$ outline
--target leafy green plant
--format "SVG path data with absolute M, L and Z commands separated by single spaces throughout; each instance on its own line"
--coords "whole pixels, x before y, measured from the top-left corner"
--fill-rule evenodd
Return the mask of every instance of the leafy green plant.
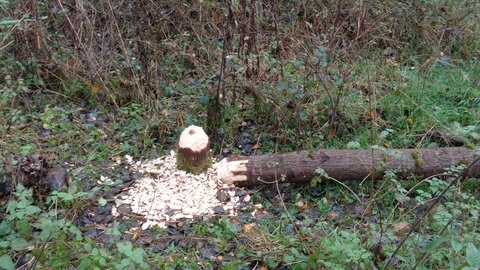
M 34 256 L 42 263 L 48 264 L 47 257 L 50 260 L 57 260 L 49 252 L 44 251 L 53 249 L 59 252 L 56 256 L 62 257 L 61 253 L 70 247 L 64 244 L 64 240 L 70 236 L 76 241 L 81 241 L 83 238 L 81 231 L 74 225 L 72 221 L 65 218 L 58 208 L 47 210 L 35 205 L 34 201 L 33 190 L 18 185 L 14 193 L 15 199 L 11 199 L 6 206 L 6 215 L 0 224 L 0 234 L 3 240 L 0 243 L 0 249 L 13 251 L 15 253 L 9 252 L 3 259 L 7 262 L 9 257 L 12 262 L 12 257 L 17 252 L 27 252 L 32 246 L 37 247 L 32 250 Z M 85 197 L 87 194 L 82 192 L 76 193 L 56 192 L 47 199 L 47 204 L 50 205 L 60 206 L 64 203 L 70 204 L 70 202 L 79 198 Z M 50 245 L 49 242 L 52 238 L 56 245 Z M 44 248 L 37 248 L 42 245 Z
M 398 268 L 474 268 L 478 264 L 478 180 L 456 184 L 429 215 L 423 213 L 450 180 L 446 177 L 400 179 L 391 171 L 375 185 L 337 182 L 320 168 L 310 187 L 281 184 L 270 191 L 265 187 L 256 189 L 251 200 L 263 206 L 250 221 L 259 229 L 250 235 L 242 228 L 245 217 L 203 218 L 186 229 L 179 225 L 160 231 L 148 246 L 129 242 L 128 221 L 120 220 L 110 223 L 103 232 L 104 242 L 88 235 L 76 220 L 86 205 L 108 207 L 110 193 L 130 176 L 115 163 L 119 155 L 129 154 L 139 158 L 157 158 L 163 149 L 171 149 L 185 125 L 206 123 L 213 97 L 221 100 L 222 118 L 216 132 L 221 140 L 211 148 L 217 153 L 250 154 L 235 146 L 242 139 L 257 153 L 335 148 L 363 149 L 371 147 L 386 148 L 384 153 L 401 159 L 392 149 L 464 145 L 470 148 L 479 142 L 479 85 L 477 4 L 466 1 L 378 2 L 367 5 L 354 1 L 325 1 L 320 5 L 306 5 L 304 1 L 229 1 L 162 2 L 160 6 L 150 1 L 113 5 L 103 0 L 73 9 L 60 2 L 36 1 L 31 6 L 0 0 L 0 150 L 0 187 L 9 181 L 22 157 L 34 153 L 41 153 L 74 167 L 74 179 L 95 186 L 99 175 L 107 175 L 111 182 L 103 186 L 101 198 L 96 189 L 87 190 L 71 187 L 66 191 L 55 191 L 45 198 L 36 198 L 30 190 L 19 186 L 0 210 L 0 266 L 11 269 L 25 257 L 39 269 L 73 268 L 84 269 L 138 268 L 163 267 L 167 269 L 219 268 L 232 269 L 259 267 L 309 269 L 323 268 L 342 269 L 382 267 L 381 257 L 391 255 L 402 235 L 390 228 L 401 222 L 409 224 L 420 216 L 424 219 L 395 257 Z M 206 242 L 219 258 L 205 260 L 197 250 Z M 104 121 L 92 120 L 99 111 L 108 116 Z M 371 251 L 370 245 L 379 245 L 385 254 Z M 462 169 L 457 167 L 451 174 L 456 176 Z M 151 13 L 161 8 L 161 17 Z M 429 161 L 418 159 L 418 166 Z M 156 242 L 166 242 L 159 249 Z
M 118 269 L 135 269 L 136 267 L 147 268 L 148 266 L 144 260 L 145 254 L 143 249 L 139 247 L 134 248 L 131 242 L 118 242 L 117 245 L 118 252 L 125 257 L 119 261 L 114 267 Z
M 478 203 L 472 203 L 474 200 L 470 190 L 461 188 L 460 182 L 452 186 L 444 193 L 444 189 L 451 184 L 447 181 L 451 181 L 465 170 L 465 164 L 449 168 L 448 178 L 432 177 L 407 188 L 402 183 L 395 180 L 395 175 L 387 175 L 388 179 L 394 183 L 396 192 L 395 197 L 398 203 L 387 220 L 394 220 L 398 224 L 403 223 L 397 218 L 407 220 L 411 210 L 416 212 L 416 218 L 422 221 L 417 228 L 420 232 L 414 233 L 404 240 L 403 252 L 399 252 L 398 257 L 405 264 L 416 268 L 425 266 L 430 267 L 434 266 L 438 267 L 455 266 L 460 267 L 465 260 L 465 254 L 462 250 L 471 240 L 472 236 L 468 228 L 472 228 L 476 226 L 475 216 L 478 215 Z M 384 233 L 384 242 L 394 241 L 397 236 L 405 237 L 405 232 L 397 232 L 393 235 L 388 233 Z M 427 216 L 424 211 L 433 203 L 437 204 Z M 422 247 L 418 251 L 412 254 L 407 251 L 416 247 Z M 441 201 L 436 201 L 440 193 L 444 194 Z M 408 205 L 414 205 L 413 210 L 404 207 Z M 403 224 L 412 224 L 416 221 L 409 221 Z M 458 241 L 460 231 L 463 239 Z M 387 249 L 393 247 L 385 245 Z M 414 200 L 417 204 L 411 204 Z
M 322 266 L 331 269 L 347 269 L 353 266 L 358 266 L 363 269 L 373 267 L 372 258 L 373 254 L 362 246 L 360 236 L 356 233 L 343 230 L 341 231 L 335 231 L 331 233 L 329 237 L 325 237 L 322 241 L 322 245 L 320 249 L 316 250 L 314 256 L 317 266 Z

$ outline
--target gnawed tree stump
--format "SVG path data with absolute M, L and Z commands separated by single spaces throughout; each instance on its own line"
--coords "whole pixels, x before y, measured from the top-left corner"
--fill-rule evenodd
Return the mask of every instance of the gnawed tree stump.
M 181 134 L 179 139 L 177 157 L 177 165 L 179 169 L 189 172 L 197 174 L 207 169 L 211 164 L 211 160 L 209 150 L 209 139 L 207 135 L 201 127 L 195 126 L 192 125 L 185 129 Z
M 400 177 L 414 175 L 425 177 L 443 173 L 450 167 L 461 164 L 467 165 L 474 161 L 480 154 L 480 148 L 472 149 L 462 147 L 454 148 L 423 149 L 339 150 L 302 151 L 291 153 L 262 155 L 245 157 L 235 156 L 224 159 L 215 165 L 218 175 L 224 183 L 243 186 L 270 183 L 274 183 L 277 179 L 279 182 L 283 174 L 286 182 L 302 183 L 310 181 L 317 176 L 316 169 L 321 168 L 331 177 L 340 181 L 347 180 L 382 179 L 386 171 L 392 170 Z M 480 164 L 476 163 L 468 173 L 469 177 L 480 177 Z

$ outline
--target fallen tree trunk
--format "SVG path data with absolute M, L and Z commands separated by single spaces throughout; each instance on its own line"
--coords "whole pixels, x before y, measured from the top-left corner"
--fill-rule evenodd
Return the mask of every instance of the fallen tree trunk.
M 450 167 L 462 164 L 469 165 L 474 159 L 480 155 L 480 148 L 452 147 L 454 148 L 420 149 L 386 149 L 364 150 L 336 150 L 304 151 L 282 154 L 274 154 L 244 157 L 235 156 L 224 159 L 215 165 L 217 169 L 218 176 L 227 184 L 234 184 L 242 186 L 273 183 L 284 175 L 287 182 L 301 183 L 310 181 L 317 176 L 316 169 L 321 168 L 331 177 L 340 181 L 347 180 L 382 179 L 386 171 L 393 170 L 400 177 L 414 175 L 425 177 L 443 173 Z M 480 177 L 480 162 L 469 169 L 468 176 L 473 177 Z

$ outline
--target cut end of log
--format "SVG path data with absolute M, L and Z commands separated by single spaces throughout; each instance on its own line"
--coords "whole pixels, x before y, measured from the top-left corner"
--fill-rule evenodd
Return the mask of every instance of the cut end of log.
M 210 167 L 211 161 L 209 150 L 209 139 L 207 135 L 201 127 L 191 125 L 187 128 L 181 133 L 178 145 L 177 165 L 179 169 L 196 174 L 200 173 Z
M 248 180 L 247 173 L 247 165 L 248 161 L 247 159 L 232 161 L 228 161 L 226 157 L 219 162 L 213 165 L 216 169 L 218 178 L 225 184 L 231 185 L 232 184 Z

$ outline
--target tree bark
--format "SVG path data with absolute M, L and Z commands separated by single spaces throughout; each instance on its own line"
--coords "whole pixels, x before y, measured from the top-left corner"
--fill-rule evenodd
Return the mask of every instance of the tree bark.
M 215 165 L 217 169 L 218 176 L 227 184 L 234 184 L 242 186 L 273 183 L 285 175 L 285 181 L 299 183 L 309 182 L 319 174 L 315 172 L 317 168 L 322 168 L 330 177 L 340 181 L 349 180 L 382 179 L 386 171 L 393 170 L 400 178 L 412 175 L 427 177 L 445 172 L 449 167 L 461 164 L 470 165 L 480 154 L 480 148 L 475 148 L 454 147 L 450 148 L 424 149 L 389 149 L 355 150 L 336 150 L 304 151 L 282 154 L 274 154 L 244 157 L 236 156 L 224 159 Z M 480 177 L 480 161 L 469 169 L 468 176 L 473 177 Z
M 195 174 L 199 173 L 203 171 L 210 166 L 209 143 L 209 139 L 205 132 L 204 132 L 203 128 L 191 125 L 182 132 L 180 136 L 178 145 L 177 164 L 178 168 Z

